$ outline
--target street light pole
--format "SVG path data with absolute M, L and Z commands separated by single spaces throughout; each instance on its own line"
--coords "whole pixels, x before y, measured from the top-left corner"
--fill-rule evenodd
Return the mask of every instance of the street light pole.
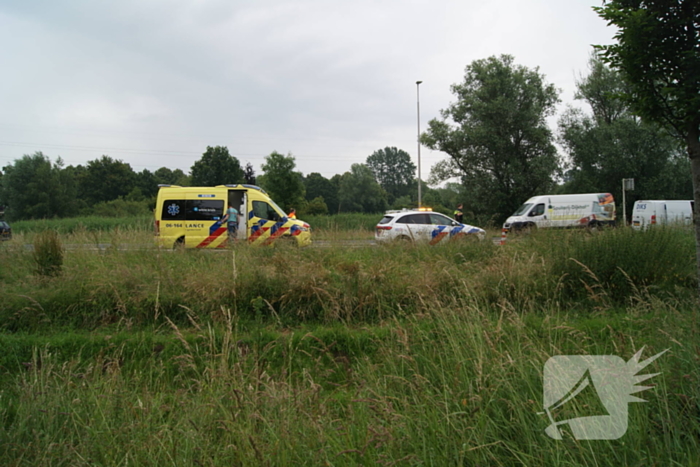
M 420 111 L 419 90 L 419 86 L 423 81 L 416 81 L 417 91 L 417 145 L 418 179 L 418 208 L 422 207 L 421 186 L 421 172 L 420 149 Z

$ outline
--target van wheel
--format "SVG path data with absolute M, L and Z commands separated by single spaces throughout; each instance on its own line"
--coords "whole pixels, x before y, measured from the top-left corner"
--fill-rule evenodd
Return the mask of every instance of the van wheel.
M 537 225 L 533 223 L 529 223 L 523 227 L 519 232 L 523 235 L 529 235 L 537 231 Z
M 173 246 L 173 249 L 176 250 L 180 251 L 185 249 L 185 237 L 181 237 L 177 239 Z
M 407 236 L 403 235 L 400 236 L 396 238 L 396 243 L 403 244 L 412 244 L 413 242 L 411 238 Z

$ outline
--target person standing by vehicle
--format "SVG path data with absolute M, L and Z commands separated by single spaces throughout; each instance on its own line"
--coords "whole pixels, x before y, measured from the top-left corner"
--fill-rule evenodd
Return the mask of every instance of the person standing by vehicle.
M 457 207 L 457 208 L 454 212 L 454 220 L 460 223 L 463 223 L 463 214 L 462 210 L 464 205 L 460 203 Z
M 296 213 L 295 208 L 290 208 L 290 211 L 288 215 L 288 218 L 292 219 L 296 219 Z
M 238 211 L 230 204 L 228 208 L 226 214 L 222 220 L 223 221 L 227 222 L 227 226 L 229 238 L 236 239 L 237 235 L 238 225 Z

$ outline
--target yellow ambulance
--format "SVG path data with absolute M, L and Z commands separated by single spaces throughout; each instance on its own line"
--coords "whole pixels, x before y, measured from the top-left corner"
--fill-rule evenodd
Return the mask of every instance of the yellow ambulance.
M 159 246 L 170 248 L 178 247 L 195 248 L 223 248 L 235 241 L 241 241 L 256 245 L 270 245 L 280 241 L 290 241 L 299 246 L 305 246 L 311 244 L 311 228 L 308 224 L 300 220 L 290 218 L 274 202 L 261 187 L 245 184 L 236 184 L 211 187 L 186 187 L 171 185 L 160 185 L 154 212 L 156 237 Z M 229 206 L 234 207 L 238 212 L 238 231 L 235 239 L 229 239 L 226 223 L 224 217 Z

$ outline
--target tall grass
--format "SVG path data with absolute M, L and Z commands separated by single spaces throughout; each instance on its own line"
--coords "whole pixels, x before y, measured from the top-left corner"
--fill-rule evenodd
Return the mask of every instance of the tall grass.
M 88 350 L 61 357 L 57 346 L 38 347 L 13 381 L 0 389 L 0 455 L 8 465 L 321 465 L 599 465 L 697 465 L 700 427 L 697 409 L 700 379 L 692 337 L 698 326 L 688 327 L 686 308 L 658 304 L 642 318 L 616 314 L 606 327 L 589 318 L 570 316 L 551 309 L 545 318 L 505 311 L 499 314 L 483 312 L 467 292 L 444 303 L 426 302 L 422 314 L 367 327 L 242 328 L 235 315 L 223 309 L 221 325 L 214 328 L 195 321 L 186 330 L 173 324 L 161 329 L 157 344 L 140 334 L 111 336 L 100 351 Z M 615 354 L 627 359 L 644 344 L 646 357 L 670 346 L 672 352 L 658 360 L 648 372 L 659 372 L 653 388 L 639 395 L 650 402 L 630 405 L 629 432 L 620 440 L 606 441 L 550 440 L 543 431 L 549 422 L 542 414 L 542 366 L 552 354 Z
M 18 221 L 12 222 L 13 234 L 38 233 L 47 230 L 54 230 L 62 234 L 71 234 L 77 232 L 101 232 L 112 231 L 113 229 L 140 230 L 151 233 L 153 232 L 153 216 L 141 216 L 116 218 L 110 217 L 89 216 L 87 217 L 63 218 L 36 220 Z
M 638 295 L 692 297 L 697 275 L 692 259 L 692 237 L 689 232 L 659 230 L 655 232 L 610 231 L 591 236 L 580 232 L 546 232 L 499 247 L 489 242 L 446 245 L 438 248 L 425 246 L 407 247 L 403 245 L 309 248 L 257 248 L 242 244 L 232 250 L 184 251 L 160 250 L 147 243 L 148 235 L 119 230 L 112 232 L 97 252 L 95 234 L 83 231 L 64 237 L 62 243 L 76 246 L 65 251 L 61 276 L 48 281 L 35 281 L 30 251 L 15 243 L 0 248 L 3 306 L 0 310 L 0 330 L 35 329 L 40 322 L 46 325 L 96 326 L 126 320 L 135 324 L 162 323 L 165 315 L 179 323 L 186 322 L 185 308 L 204 320 L 218 314 L 223 305 L 246 318 L 278 316 L 282 324 L 302 321 L 335 322 L 376 322 L 394 316 L 420 312 L 425 299 L 459 296 L 466 290 L 475 295 L 484 310 L 499 310 L 505 305 L 522 312 L 541 312 L 554 306 L 576 307 L 589 309 L 622 306 Z
M 697 356 L 698 314 L 694 265 L 684 257 L 693 235 L 686 231 L 629 232 L 542 232 L 497 246 L 490 242 L 453 244 L 438 248 L 405 245 L 262 249 L 240 245 L 233 250 L 185 251 L 120 248 L 135 232 L 110 232 L 112 248 L 97 250 L 83 240 L 90 232 L 61 234 L 62 243 L 87 246 L 66 250 L 60 277 L 38 278 L 30 251 L 15 242 L 0 245 L 0 349 L 0 457 L 6 465 L 550 465 L 700 465 L 700 373 Z M 661 374 L 645 383 L 654 387 L 639 394 L 648 404 L 631 403 L 628 433 L 618 441 L 551 440 L 543 432 L 549 423 L 542 413 L 543 366 L 551 355 L 617 355 L 627 360 L 645 345 L 644 357 L 671 348 L 644 372 Z

